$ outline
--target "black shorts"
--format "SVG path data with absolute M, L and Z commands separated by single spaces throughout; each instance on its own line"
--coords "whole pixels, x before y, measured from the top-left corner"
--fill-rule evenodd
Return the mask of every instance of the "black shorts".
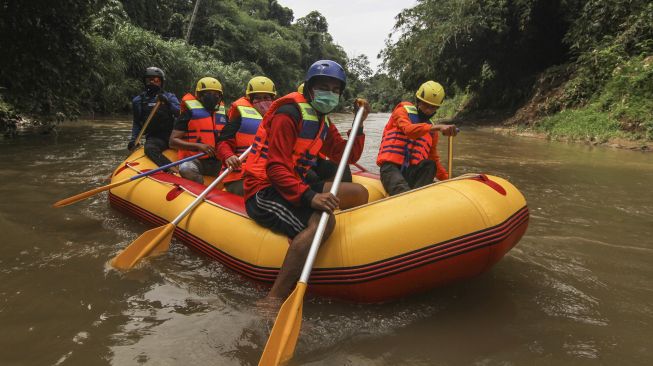
M 246 209 L 248 216 L 262 226 L 268 228 L 273 231 L 287 236 L 293 238 L 307 227 L 309 219 L 315 210 L 310 207 L 302 206 L 298 207 L 287 201 L 277 190 L 272 187 L 268 187 L 259 191 L 253 196 L 246 201 Z M 318 182 L 311 185 L 311 189 L 319 193 L 322 193 L 324 182 Z

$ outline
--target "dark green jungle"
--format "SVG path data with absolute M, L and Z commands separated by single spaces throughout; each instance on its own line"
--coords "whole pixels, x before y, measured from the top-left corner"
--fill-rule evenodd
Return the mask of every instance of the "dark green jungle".
M 384 66 L 374 74 L 365 54 L 351 57 L 331 37 L 327 19 L 316 10 L 301 18 L 275 0 L 202 0 L 187 43 L 186 38 L 195 0 L 87 0 L 35 1 L 0 0 L 0 132 L 9 134 L 26 121 L 50 124 L 78 117 L 129 113 L 131 97 L 140 91 L 143 68 L 155 65 L 167 71 L 166 89 L 182 96 L 202 76 L 215 76 L 224 83 L 227 101 L 238 99 L 250 77 L 261 74 L 273 79 L 282 93 L 296 89 L 309 65 L 317 59 L 333 59 L 346 67 L 350 80 L 341 106 L 347 106 L 355 96 L 368 97 L 375 111 L 388 111 L 402 99 L 413 100 L 412 94 L 422 81 L 432 79 L 441 82 L 447 91 L 447 103 L 438 112 L 444 117 L 540 132 L 550 137 L 601 143 L 615 138 L 646 144 L 653 140 L 653 2 L 646 0 L 424 0 L 396 15 L 394 36 L 384 35 L 386 46 L 379 54 Z

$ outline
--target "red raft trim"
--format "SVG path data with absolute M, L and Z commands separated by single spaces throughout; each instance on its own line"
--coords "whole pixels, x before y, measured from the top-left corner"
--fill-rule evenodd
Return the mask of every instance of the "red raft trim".
M 504 222 L 498 225 L 443 242 L 434 244 L 414 251 L 376 262 L 359 266 L 339 268 L 315 268 L 311 274 L 309 283 L 319 285 L 350 285 L 373 281 L 430 264 L 501 243 L 517 231 L 524 231 L 529 219 L 528 207 L 523 207 Z M 252 279 L 264 282 L 273 282 L 278 272 L 277 268 L 262 267 L 250 264 L 232 256 L 184 230 L 176 228 L 174 234 L 189 247 L 219 261 L 229 268 Z M 110 204 L 117 209 L 128 214 L 157 225 L 165 225 L 167 221 L 125 200 L 110 193 L 109 198 Z

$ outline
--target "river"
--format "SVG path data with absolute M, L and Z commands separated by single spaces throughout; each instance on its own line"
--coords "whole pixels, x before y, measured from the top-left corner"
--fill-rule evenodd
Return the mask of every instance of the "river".
M 653 361 L 653 154 L 500 135 L 465 127 L 455 141 L 454 174 L 484 172 L 504 177 L 520 189 L 529 203 L 531 222 L 525 237 L 503 260 L 482 276 L 392 303 L 373 305 L 350 304 L 322 298 L 306 299 L 303 327 L 292 365 L 582 365 L 587 364 L 650 365 Z M 0 365 L 256 365 L 271 325 L 264 321 L 252 304 L 267 291 L 173 240 L 171 251 L 126 274 L 113 270 L 106 262 L 149 227 L 111 209 L 104 194 L 59 210 L 49 207 L 53 202 L 103 184 L 110 171 L 124 158 L 130 124 L 126 119 L 72 122 L 59 126 L 56 134 L 21 136 L 0 141 L 0 228 Z M 372 171 L 387 114 L 372 114 L 366 124 L 366 152 L 360 163 Z M 339 116 L 340 130 L 346 130 L 350 116 Z M 446 162 L 446 139 L 441 140 L 440 152 Z

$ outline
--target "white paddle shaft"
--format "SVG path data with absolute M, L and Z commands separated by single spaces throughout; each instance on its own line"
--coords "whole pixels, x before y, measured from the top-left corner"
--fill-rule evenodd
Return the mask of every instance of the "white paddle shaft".
M 339 163 L 337 172 L 331 187 L 330 193 L 336 196 L 344 173 L 345 168 L 348 164 L 349 157 L 353 148 L 359 127 L 362 121 L 363 111 L 364 108 L 361 106 L 358 111 L 354 120 L 351 133 L 350 134 L 341 159 Z M 309 277 L 321 243 L 322 238 L 328 222 L 329 214 L 326 212 L 322 212 L 316 233 L 314 237 L 304 266 L 300 277 L 299 282 L 307 283 Z
M 172 222 L 172 224 L 176 225 L 192 210 L 198 205 L 199 205 L 215 186 L 221 182 L 232 170 L 231 168 L 228 168 L 213 181 L 194 201 L 175 218 Z M 240 155 L 238 159 L 241 161 L 251 152 L 252 146 L 250 146 L 247 150 Z

